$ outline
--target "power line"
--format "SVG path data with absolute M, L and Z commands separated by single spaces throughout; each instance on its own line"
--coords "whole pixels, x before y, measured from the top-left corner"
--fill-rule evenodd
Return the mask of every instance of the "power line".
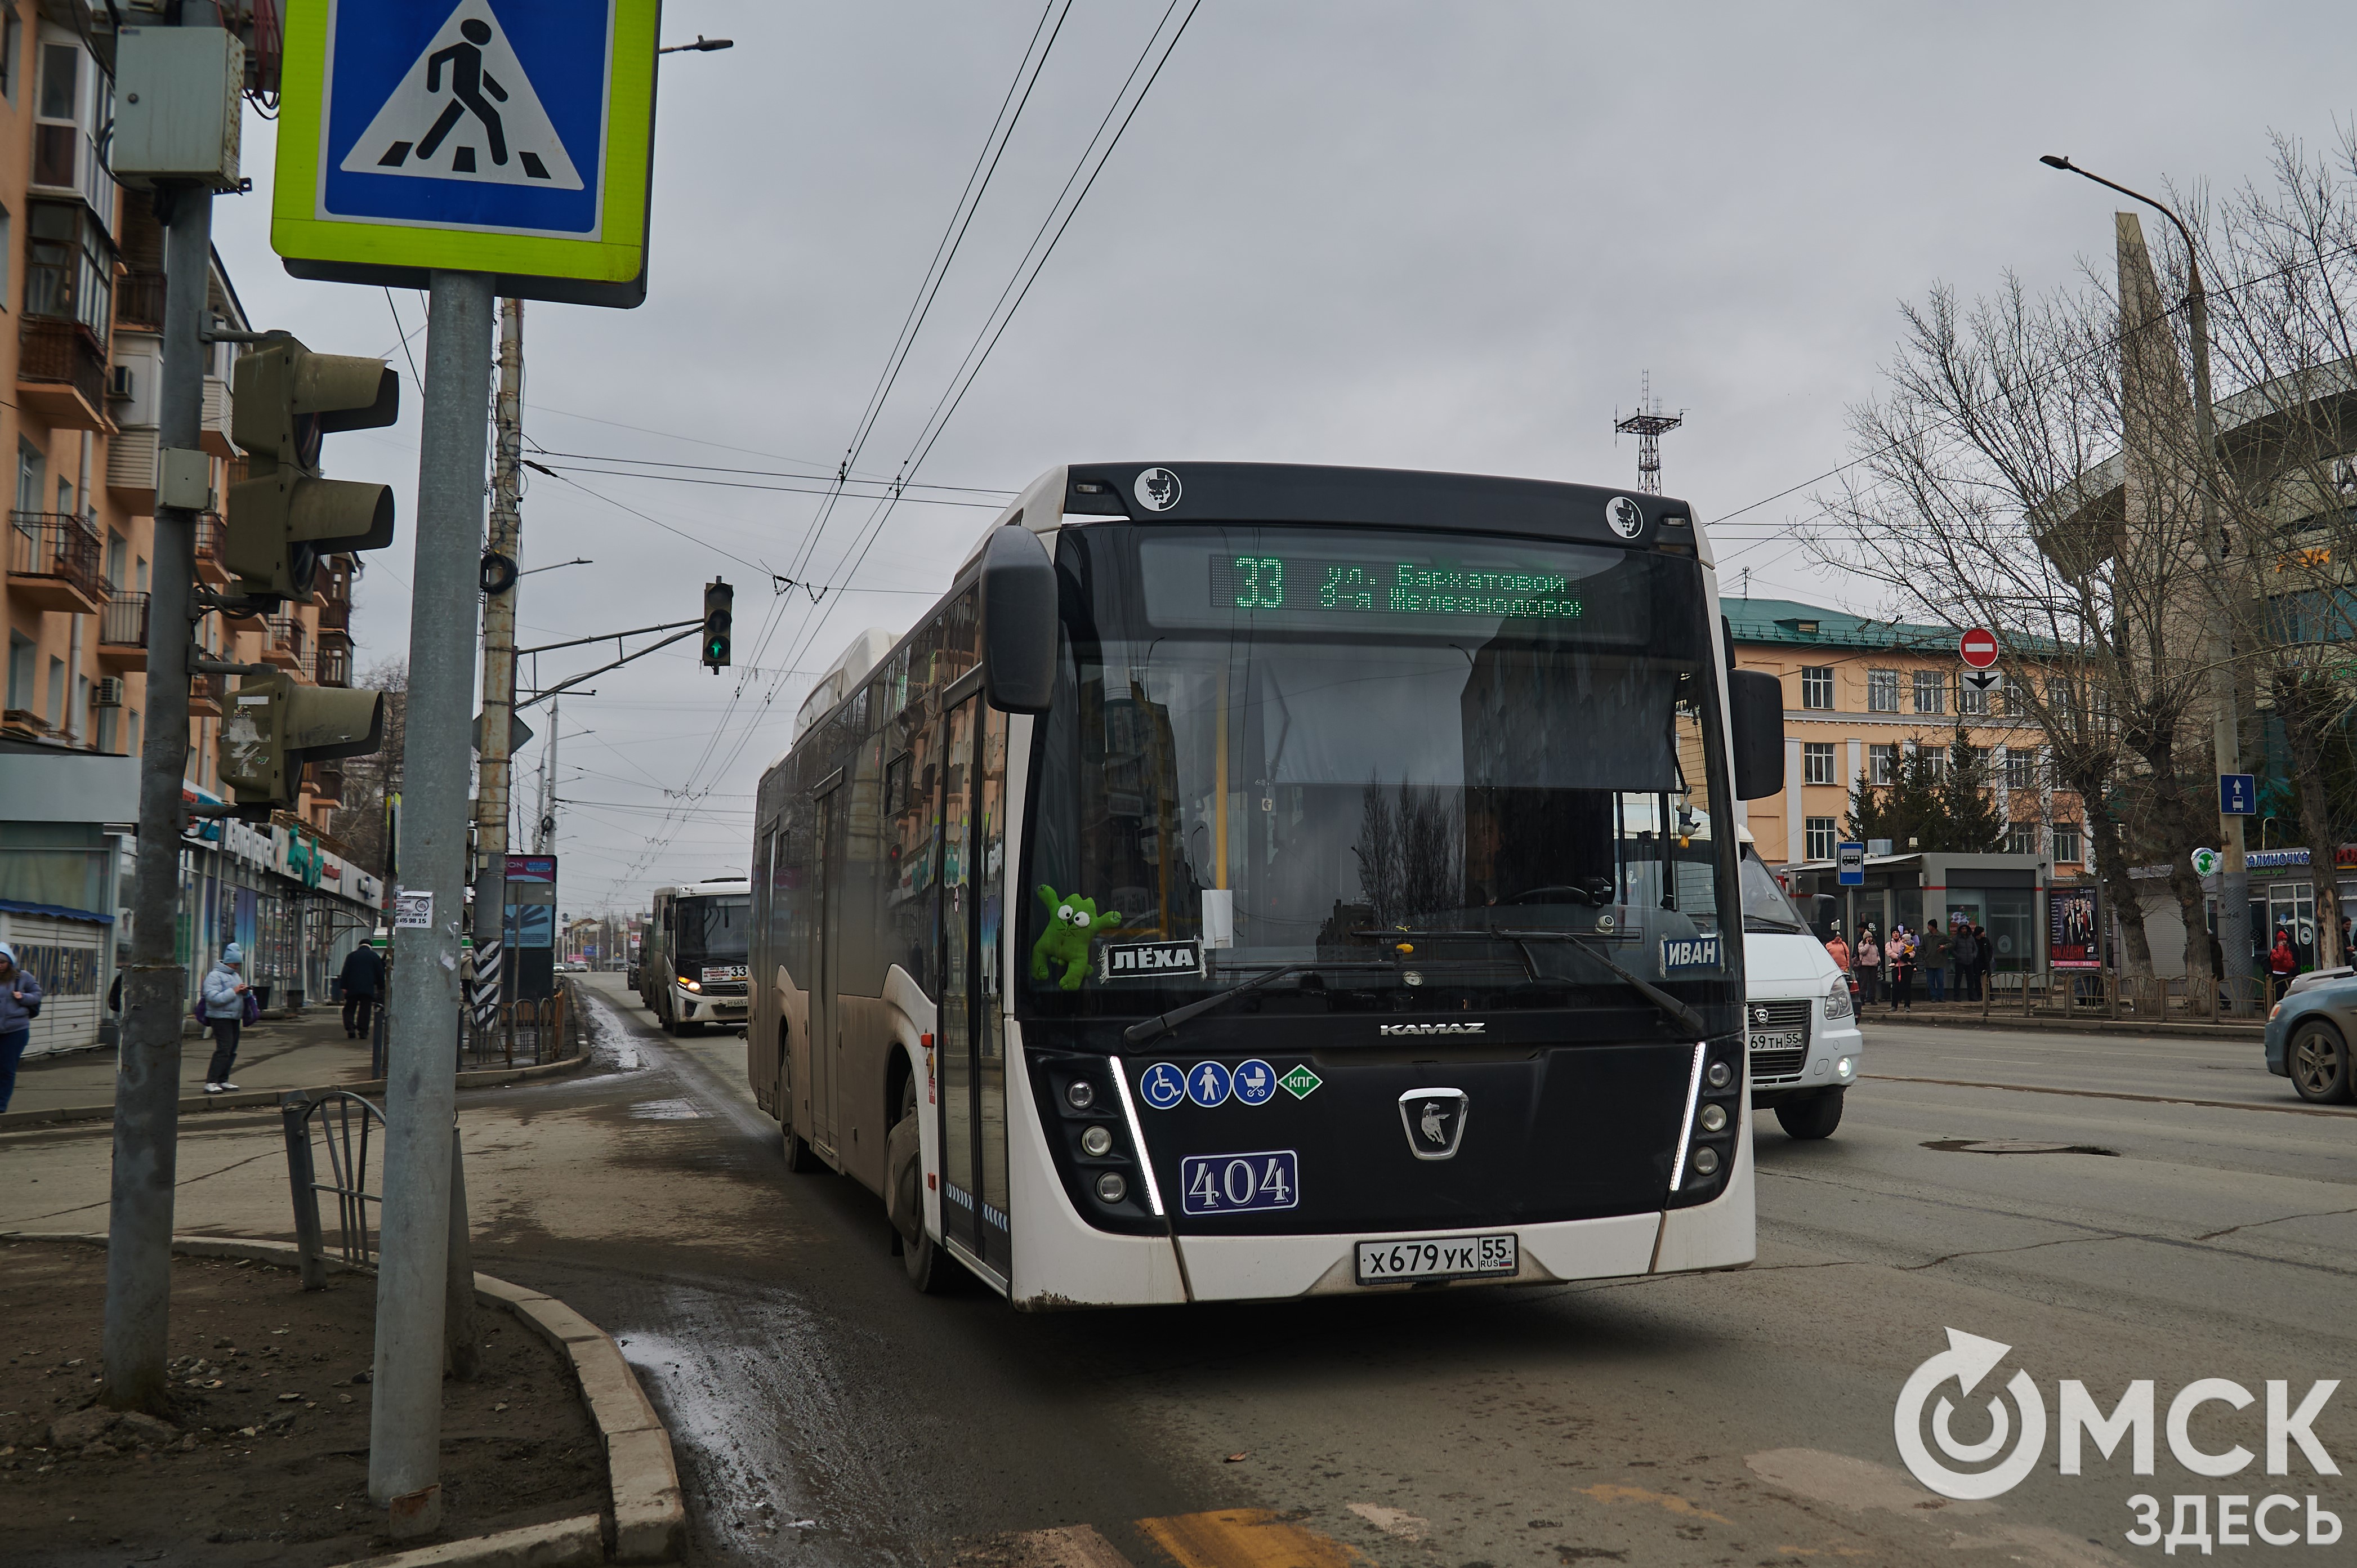
M 843 493 L 840 486 L 814 487 L 757 484 L 745 481 L 672 474 L 645 473 L 613 467 L 586 467 L 565 465 L 551 467 L 533 463 L 534 469 L 555 476 L 559 472 L 587 473 L 591 475 L 769 492 L 829 496 Z M 969 500 L 946 497 L 913 496 L 905 498 L 912 503 L 996 510 L 1004 509 L 1003 500 Z M 884 499 L 880 496 L 857 496 L 853 499 Z
M 688 468 L 702 471 L 757 477 L 814 478 L 827 478 L 826 473 L 802 473 L 622 457 L 605 455 L 553 451 L 536 445 L 535 449 L 548 456 L 655 467 Z M 1011 498 L 1020 492 L 1015 489 L 990 487 L 975 487 L 911 481 L 907 488 L 956 491 Z M 887 485 L 892 482 L 880 477 L 861 482 Z

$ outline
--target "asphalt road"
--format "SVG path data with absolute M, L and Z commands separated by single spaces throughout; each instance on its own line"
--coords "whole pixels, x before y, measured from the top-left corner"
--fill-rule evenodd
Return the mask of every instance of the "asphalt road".
M 2125 1542 L 2132 1493 L 2307 1494 L 2357 1524 L 2357 1491 L 2343 1476 L 2244 1474 L 2215 1481 L 2181 1469 L 2163 1438 L 2155 1477 L 2089 1452 L 2085 1475 L 2061 1476 L 2052 1435 L 2029 1477 L 1993 1502 L 1948 1503 L 1908 1477 L 1892 1438 L 1900 1388 L 1953 1327 L 2013 1348 L 1953 1421 L 1959 1445 L 1987 1433 L 1986 1395 L 2018 1367 L 2055 1409 L 2060 1379 L 2081 1379 L 2108 1410 L 2132 1379 L 2155 1379 L 2161 1410 L 2192 1379 L 2288 1380 L 2293 1395 L 2351 1369 L 2357 1249 L 2356 1110 L 2313 1112 L 2257 1066 L 2257 1046 L 1869 1026 L 1869 1071 L 1832 1141 L 1798 1144 L 1761 1119 L 1760 1262 L 1744 1273 L 1528 1290 L 1469 1290 L 1297 1304 L 1023 1316 L 978 1287 L 939 1300 L 907 1288 L 877 1201 L 845 1179 L 784 1172 L 775 1126 L 750 1103 L 734 1036 L 668 1040 L 607 975 L 588 978 L 604 997 L 602 1071 L 574 1083 L 470 1097 L 467 1122 L 482 1267 L 555 1291 L 619 1335 L 675 1431 L 694 1517 L 689 1560 L 700 1563 L 1342 1564 L 1740 1563 L 1808 1562 L 2088 1564 L 2160 1555 Z M 2266 1448 L 2263 1408 L 2204 1407 L 2189 1435 L 2209 1449 Z M 2337 1400 L 2313 1423 L 2330 1454 L 2357 1463 L 2357 1415 Z M 2357 1536 L 2328 1548 L 2218 1547 L 2218 1559 L 2334 1560 Z M 1990 1141 L 2099 1152 L 1974 1152 Z

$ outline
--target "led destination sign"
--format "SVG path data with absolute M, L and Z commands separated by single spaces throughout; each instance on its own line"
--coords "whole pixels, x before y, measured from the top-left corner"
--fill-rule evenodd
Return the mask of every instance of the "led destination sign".
M 1209 607 L 1214 610 L 1365 613 L 1571 621 L 1583 616 L 1583 603 L 1563 573 L 1492 566 L 1465 567 L 1394 561 L 1328 559 L 1300 555 L 1214 552 L 1209 554 Z

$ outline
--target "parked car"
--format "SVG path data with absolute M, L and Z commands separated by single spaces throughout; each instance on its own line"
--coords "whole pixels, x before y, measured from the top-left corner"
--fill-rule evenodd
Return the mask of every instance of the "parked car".
M 2352 1041 L 2357 1041 L 2357 972 L 2340 968 L 2300 976 L 2270 1012 L 2265 1032 L 2266 1062 L 2269 1072 L 2288 1078 L 2298 1096 L 2316 1103 L 2341 1103 L 2357 1097 L 2357 1073 L 2352 1073 Z

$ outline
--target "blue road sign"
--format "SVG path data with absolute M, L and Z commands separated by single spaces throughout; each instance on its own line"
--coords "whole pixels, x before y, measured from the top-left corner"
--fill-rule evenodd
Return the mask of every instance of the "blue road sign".
M 1864 871 L 1865 843 L 1857 842 L 1847 842 L 1837 844 L 1837 881 L 1839 886 L 1862 886 L 1865 879 Z
M 1225 1101 L 1230 1095 L 1232 1081 L 1228 1069 L 1217 1062 L 1201 1062 L 1188 1070 L 1186 1083 L 1187 1093 L 1197 1104 L 1205 1108 L 1216 1107 Z
M 2258 809 L 2255 774 L 2222 774 L 2219 776 L 2221 813 L 2224 815 L 2251 816 L 2258 814 Z
M 288 16 L 273 242 L 299 274 L 377 282 L 366 268 L 454 269 L 566 283 L 583 302 L 633 304 L 642 288 L 658 0 L 314 0 Z
M 1168 1062 L 1158 1062 L 1148 1068 L 1140 1078 L 1140 1093 L 1148 1105 L 1158 1110 L 1169 1110 L 1179 1104 L 1187 1096 L 1184 1077 L 1175 1065 Z
M 1232 1073 L 1232 1091 L 1235 1099 L 1250 1107 L 1266 1104 L 1278 1090 L 1277 1077 L 1268 1063 L 1258 1059 L 1250 1059 L 1239 1065 Z

